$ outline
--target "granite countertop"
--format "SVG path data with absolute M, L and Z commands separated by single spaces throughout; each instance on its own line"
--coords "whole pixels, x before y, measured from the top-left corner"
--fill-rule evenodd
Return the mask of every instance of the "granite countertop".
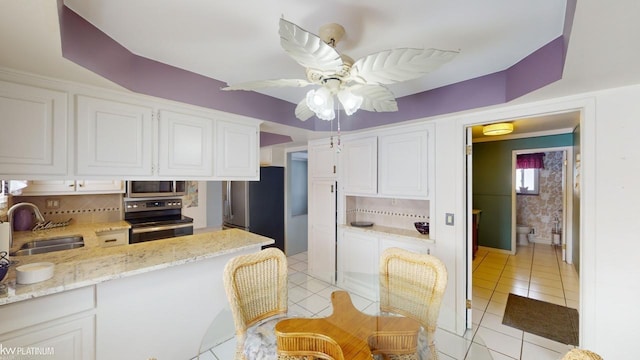
M 420 234 L 417 230 L 413 229 L 406 229 L 391 227 L 376 225 L 371 226 L 367 227 L 360 227 L 344 224 L 338 226 L 341 228 L 345 228 L 352 229 L 365 232 L 369 232 L 379 234 L 396 236 L 404 238 L 409 240 L 413 240 L 424 241 L 430 243 L 435 243 L 435 241 L 430 238 L 428 234 Z
M 16 266 L 38 262 L 53 262 L 55 266 L 53 278 L 42 282 L 26 285 L 17 284 L 15 280 L 15 267 L 12 266 L 3 282 L 6 286 L 0 293 L 0 305 L 6 304 L 96 284 L 106 281 L 202 260 L 234 252 L 248 247 L 268 245 L 274 243 L 272 239 L 237 229 L 232 229 L 200 233 L 192 235 L 147 242 L 107 247 L 100 246 L 96 232 L 130 229 L 128 223 L 122 221 L 111 223 L 84 224 L 72 225 L 67 227 L 33 232 L 15 232 L 12 251 L 18 248 L 24 243 L 32 240 L 67 235 L 83 235 L 85 247 L 42 254 L 25 256 L 12 256 L 10 260 L 19 262 Z

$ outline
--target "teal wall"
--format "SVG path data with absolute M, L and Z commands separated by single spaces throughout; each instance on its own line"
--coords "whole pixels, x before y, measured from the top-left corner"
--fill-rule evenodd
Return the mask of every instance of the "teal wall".
M 537 149 L 568 146 L 573 146 L 573 134 L 556 135 L 509 140 L 473 143 L 473 208 L 482 210 L 478 238 L 478 245 L 483 246 L 511 251 L 511 230 L 512 206 L 512 150 Z

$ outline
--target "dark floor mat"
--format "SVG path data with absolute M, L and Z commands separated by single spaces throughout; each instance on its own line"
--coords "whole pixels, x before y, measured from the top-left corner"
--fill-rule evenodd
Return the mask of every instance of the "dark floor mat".
M 577 310 L 570 308 L 534 299 L 524 297 L 510 293 L 508 299 L 502 323 L 509 326 L 565 344 L 578 346 L 578 326 L 579 316 Z

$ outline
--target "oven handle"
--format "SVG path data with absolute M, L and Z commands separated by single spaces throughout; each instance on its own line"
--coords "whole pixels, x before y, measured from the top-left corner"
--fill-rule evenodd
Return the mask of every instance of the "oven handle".
M 153 227 L 132 228 L 130 233 L 135 234 L 153 232 L 165 230 L 169 230 L 183 228 L 191 227 L 194 225 L 191 223 L 187 223 L 183 224 L 169 225 L 165 225 L 154 227 Z

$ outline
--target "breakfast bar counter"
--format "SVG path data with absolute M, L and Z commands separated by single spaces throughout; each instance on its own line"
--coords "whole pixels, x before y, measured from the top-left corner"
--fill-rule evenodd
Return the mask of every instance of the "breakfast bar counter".
M 54 354 L 51 359 L 189 359 L 197 356 L 204 337 L 210 327 L 215 326 L 218 315 L 229 311 L 222 279 L 224 267 L 229 260 L 237 255 L 257 252 L 264 246 L 274 243 L 272 239 L 237 229 L 221 230 L 134 244 L 103 246 L 97 233 L 129 230 L 126 221 L 106 224 L 86 224 L 35 232 L 17 233 L 12 251 L 21 247 L 23 243 L 43 238 L 77 235 L 83 236 L 84 247 L 41 254 L 10 257 L 21 265 L 42 262 L 54 263 L 53 278 L 29 285 L 16 284 L 16 270 L 13 266 L 3 283 L 6 289 L 0 297 L 0 342 L 4 347 L 22 351 L 36 351 Z
M 3 283 L 8 286 L 0 296 L 0 305 L 92 285 L 106 281 L 211 258 L 253 247 L 271 244 L 273 240 L 259 235 L 236 229 L 223 230 L 141 243 L 107 247 L 100 247 L 95 233 L 120 229 L 128 229 L 128 223 L 123 221 L 113 223 L 72 225 L 68 227 L 34 232 L 20 232 L 15 234 L 13 250 L 20 247 L 23 243 L 37 239 L 66 235 L 82 235 L 86 246 L 80 248 L 26 256 L 14 256 L 10 259 L 21 265 L 38 262 L 50 262 L 55 265 L 53 278 L 42 282 L 26 285 L 15 284 L 15 267 L 11 268 Z

